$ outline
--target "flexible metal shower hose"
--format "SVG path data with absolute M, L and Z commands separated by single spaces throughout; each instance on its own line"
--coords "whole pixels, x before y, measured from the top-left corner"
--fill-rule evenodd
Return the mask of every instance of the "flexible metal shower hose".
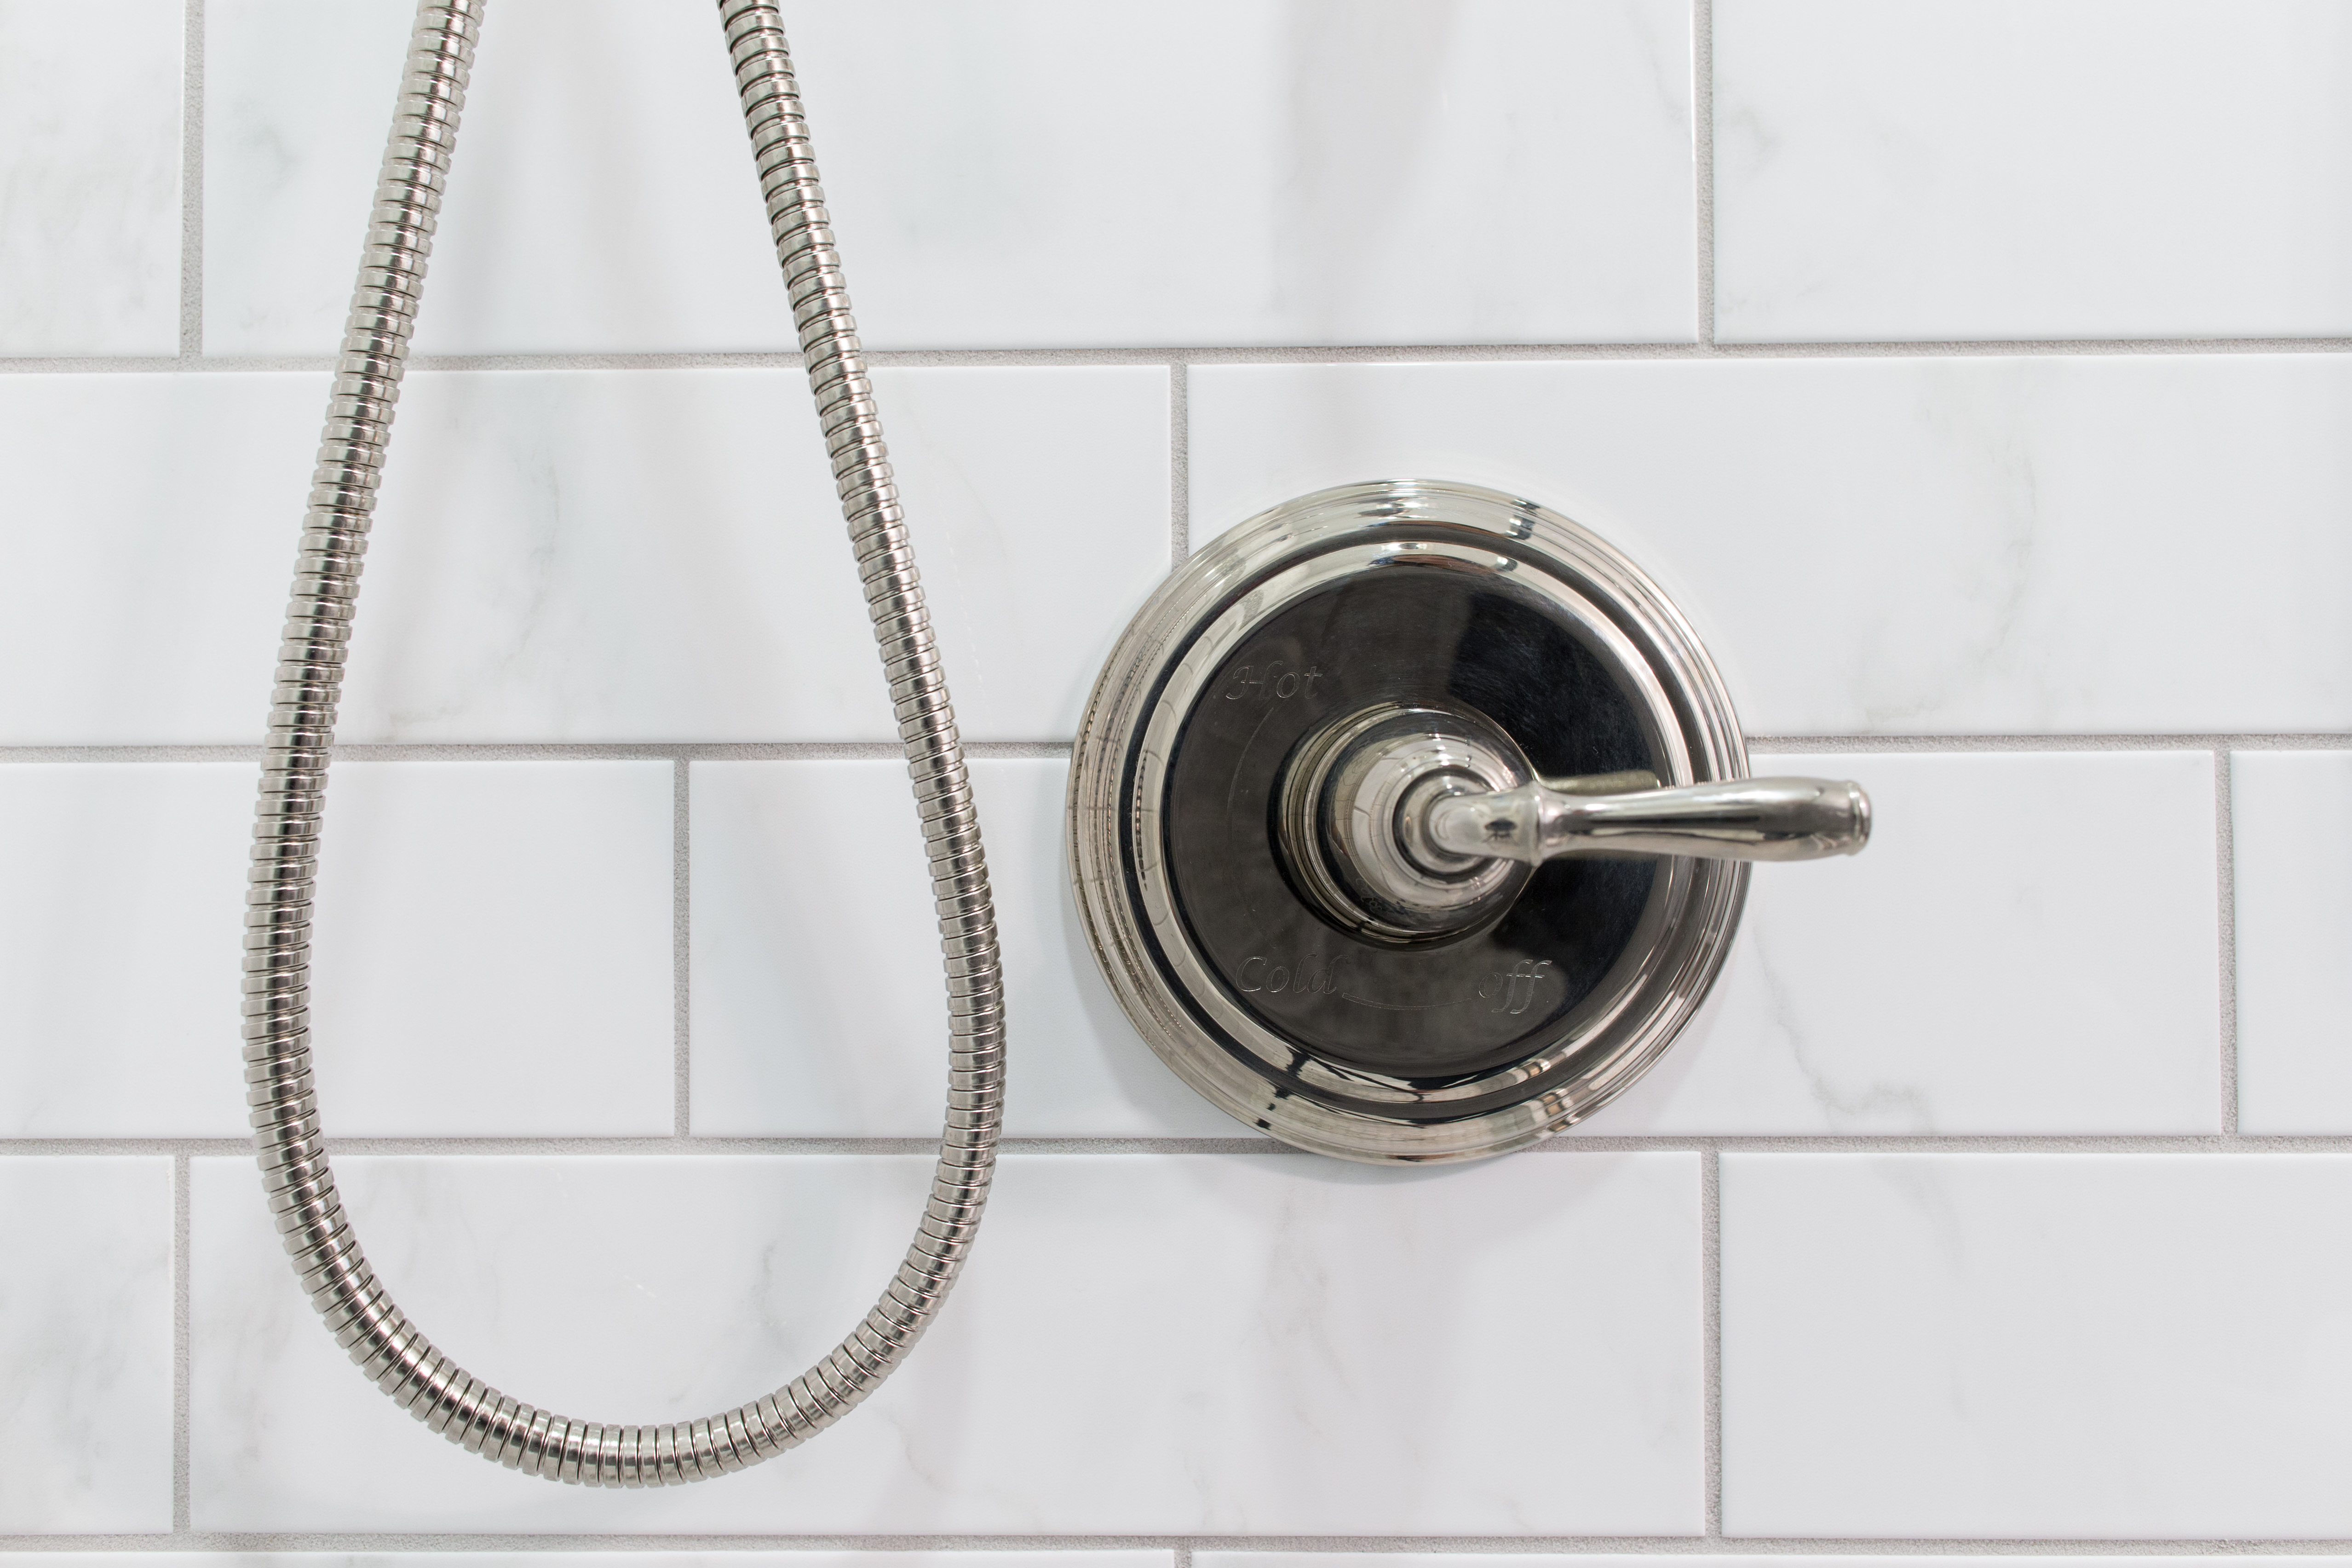
M 551 1479 L 601 1486 L 669 1485 L 739 1469 L 808 1438 L 862 1401 L 905 1356 L 950 1289 L 982 1215 L 1001 1114 L 1004 1053 L 1000 973 L 985 864 L 959 742 L 839 267 L 778 13 L 772 0 L 719 0 L 719 8 L 774 237 L 908 757 L 932 875 L 950 1004 L 950 1069 L 945 1128 L 929 1200 L 906 1258 L 867 1317 L 828 1355 L 778 1391 L 705 1419 L 627 1427 L 571 1419 L 513 1399 L 455 1364 L 407 1320 L 375 1277 L 340 1205 L 327 1158 L 310 1067 L 307 992 L 310 911 L 333 723 L 371 515 L 485 0 L 421 0 L 327 421 L 298 562 L 265 753 L 249 894 L 245 967 L 245 1061 L 259 1161 L 281 1235 L 315 1307 L 361 1370 L 418 1419 L 470 1451 Z

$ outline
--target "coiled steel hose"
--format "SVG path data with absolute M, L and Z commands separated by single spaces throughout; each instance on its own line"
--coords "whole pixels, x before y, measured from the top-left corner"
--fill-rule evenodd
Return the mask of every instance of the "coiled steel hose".
M 1000 974 L 984 860 L 962 758 L 831 233 L 777 8 L 772 0 L 719 0 L 774 237 L 907 751 L 930 862 L 951 1013 L 950 1090 L 941 1150 L 926 1212 L 906 1258 L 870 1313 L 826 1358 L 778 1391 L 708 1418 L 637 1427 L 564 1418 L 502 1394 L 452 1363 L 405 1318 L 373 1275 L 336 1197 L 311 1083 L 307 1006 L 309 925 L 333 723 L 370 518 L 485 0 L 420 0 L 300 546 L 265 754 L 249 894 L 245 968 L 245 1062 L 258 1156 L 279 1230 L 314 1305 L 362 1371 L 433 1430 L 506 1466 L 569 1483 L 630 1486 L 672 1484 L 736 1470 L 803 1441 L 855 1406 L 904 1358 L 950 1288 L 982 1216 L 1001 1116 L 1003 1051 Z

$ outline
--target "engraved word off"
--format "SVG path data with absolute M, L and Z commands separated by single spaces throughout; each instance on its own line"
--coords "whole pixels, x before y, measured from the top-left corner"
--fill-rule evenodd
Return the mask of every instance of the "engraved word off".
M 1491 1002 L 1490 1012 L 1518 1016 L 1528 1010 L 1551 965 L 1550 961 L 1522 961 L 1507 970 L 1489 972 L 1479 987 L 1479 997 Z

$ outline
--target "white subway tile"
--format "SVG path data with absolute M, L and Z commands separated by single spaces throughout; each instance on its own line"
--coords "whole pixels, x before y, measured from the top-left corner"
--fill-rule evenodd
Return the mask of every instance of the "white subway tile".
M 0 1157 L 0 1533 L 161 1533 L 173 1526 L 173 1162 L 163 1157 Z
M 420 1562 L 436 1568 L 516 1568 L 524 1562 L 545 1568 L 1173 1568 L 1171 1551 L 1089 1551 L 1054 1547 L 1028 1550 L 938 1550 L 755 1551 L 728 1546 L 707 1552 L 677 1551 L 549 1550 L 535 1544 L 525 1551 L 236 1552 L 10 1552 L 9 1562 L 26 1568 L 415 1568 Z
M 2352 359 L 2332 356 L 2079 358 L 1202 367 L 1191 372 L 1189 497 L 1196 544 L 1269 506 L 1325 486 L 1392 475 L 1468 480 L 1533 497 L 1595 527 L 1665 582 L 1724 666 L 1747 727 L 1756 734 L 2316 731 L 2352 728 L 2352 625 L 2336 601 L 2352 570 L 2352 477 L 2334 455 L 2352 407 Z
M 978 11 L 950 0 L 855 8 L 796 0 L 786 13 L 862 318 L 878 346 L 956 346 L 1691 340 L 1696 335 L 1689 12 L 1678 0 L 1489 0 L 1480 3 L 1203 0 L 1181 7 L 1101 6 L 1080 0 L 1026 0 Z
M 1200 1568 L 1660 1568 L 1657 1552 L 1403 1552 L 1214 1551 L 1195 1549 L 1191 1561 Z M 1773 1568 L 2014 1568 L 2012 1554 L 1972 1554 L 1938 1550 L 1907 1554 L 1770 1552 Z M 2176 1554 L 2134 1556 L 2101 1551 L 2095 1554 L 2034 1553 L 2053 1568 L 2071 1563 L 2082 1568 L 2221 1568 L 2238 1561 L 2234 1556 Z M 1757 1552 L 1673 1552 L 1675 1568 L 1756 1568 Z M 2337 1563 L 2336 1555 L 2292 1555 L 2264 1552 L 2264 1563 L 2304 1568 L 2328 1568 Z
M 548 1550 L 536 1544 L 518 1551 L 385 1550 L 370 1552 L 10 1552 L 9 1562 L 26 1568 L 415 1568 L 421 1563 L 436 1568 L 518 1568 L 523 1562 L 544 1568 L 1173 1568 L 1172 1551 L 1085 1551 L 1055 1546 L 1028 1550 L 936 1550 L 757 1551 L 727 1544 L 715 1551 Z
M 340 735 L 343 740 L 877 739 L 896 732 L 804 378 L 791 370 L 411 374 L 371 549 Z M 0 689 L 0 744 L 258 740 L 326 392 L 323 374 L 23 376 L 0 382 L 0 481 L 19 501 L 0 520 L 0 664 L 21 674 Z M 876 377 L 963 733 L 973 738 L 1041 740 L 1071 735 L 1100 659 L 1169 563 L 1167 372 L 1151 367 L 887 370 Z
M 2352 1449 L 2340 1413 L 2352 1389 L 2346 1331 L 2352 1264 L 2331 1241 L 2352 1219 L 2352 1161 L 2339 1155 L 1724 1155 L 1721 1170 L 1723 1523 L 1729 1535 L 1888 1538 L 2318 1538 L 2352 1532 L 2352 1501 L 2341 1483 Z
M 354 739 L 895 740 L 898 732 L 804 377 L 792 370 L 412 375 L 377 524 L 342 731 Z M 876 383 L 951 693 L 967 738 L 1043 741 L 1073 735 L 1097 665 L 1168 566 L 1167 373 L 1155 368 L 885 370 Z
M 866 342 L 880 349 L 1255 343 L 1689 340 L 1696 336 L 1689 10 L 1667 0 L 1350 7 L 1213 0 L 1173 10 L 1022 0 L 981 11 L 930 0 L 889 7 L 788 4 L 787 22 Z M 486 23 L 417 342 L 425 352 L 783 349 L 794 343 L 717 22 L 706 7 L 583 0 L 503 0 Z M 326 352 L 340 328 L 397 72 L 405 9 L 388 1 L 325 18 L 293 0 L 218 0 L 207 12 L 207 333 L 216 352 Z
M 195 1162 L 191 1479 L 195 1529 L 994 1534 L 1696 1533 L 1703 1524 L 1697 1157 L 1684 1153 L 1526 1157 L 1442 1170 L 1377 1171 L 1293 1155 L 1009 1155 L 965 1279 L 910 1360 L 864 1407 L 792 1456 L 713 1485 L 647 1493 L 585 1492 L 503 1472 L 425 1430 L 360 1376 L 310 1317 L 244 1160 Z M 425 1331 L 505 1389 L 601 1420 L 683 1417 L 740 1401 L 793 1376 L 858 1320 L 894 1267 L 922 1207 L 931 1166 L 927 1156 L 341 1160 L 345 1200 L 388 1288 Z M 1520 1354 L 1531 1324 L 1576 1354 Z
M 181 1135 L 240 1136 L 247 1126 L 239 1043 L 244 888 L 248 869 L 257 775 L 249 764 L 105 764 L 0 767 L 0 1136 L 41 1138 Z
M 620 0 L 504 0 L 486 14 L 416 338 L 424 353 L 780 350 L 797 347 L 716 10 L 707 5 Z M 393 0 L 321 8 L 296 0 L 214 0 L 206 8 L 206 348 L 215 353 L 331 353 L 341 337 L 414 9 Z
M 1641 1084 L 1588 1124 L 1591 1134 L 2013 1133 L 2195 1132 L 2219 1130 L 2218 963 L 2210 756 L 2163 754 L 1758 756 L 1757 771 L 1853 774 L 1874 793 L 1874 841 L 1864 856 L 1814 866 L 1759 868 L 1730 966 L 1702 1017 Z M 938 1123 L 946 1021 L 929 944 L 929 883 L 900 763 L 881 760 L 705 763 L 695 766 L 694 1127 L 708 1134 L 929 1136 Z M 971 764 L 1005 941 L 1012 1068 L 1007 1127 L 1015 1136 L 1242 1133 L 1157 1064 L 1103 986 L 1068 900 L 1061 840 L 1066 763 L 983 758 Z
M 698 1134 L 933 1136 L 941 1124 L 948 1023 L 927 862 L 904 762 L 878 759 L 698 762 L 692 766 L 692 1126 Z M 1070 894 L 1063 843 L 1066 761 L 979 758 L 969 764 L 988 857 L 1005 971 L 1009 1064 L 1006 1130 L 1011 1135 L 1248 1135 L 1161 1066 L 1129 1023 L 1096 968 Z
M 666 1134 L 674 1127 L 673 768 L 666 762 L 471 763 L 343 761 L 335 768 L 321 853 L 312 973 L 316 1073 L 330 1125 L 338 1135 Z M 238 1039 L 242 920 L 257 775 L 248 764 L 108 764 L 0 768 L 0 941 L 16 959 L 0 972 L 0 1137 L 244 1136 L 247 1127 Z
M 2330 0 L 2245 0 L 2219 10 L 2186 0 L 1983 0 L 1969 6 L 1888 5 L 1871 0 L 1722 0 L 1714 9 L 1717 331 L 1726 340 L 2343 336 L 2352 329 L 2352 143 L 2341 84 L 2352 66 L 2352 18 Z
M 1592 1134 L 2041 1134 L 2213 1133 L 2221 1130 L 2217 873 L 2210 754 L 2152 753 L 1757 755 L 1754 772 L 1855 778 L 1873 796 L 1873 841 L 1859 857 L 1813 864 L 1758 866 L 1732 957 L 1700 1018 L 1638 1085 L 1587 1124 Z
M 2334 1133 L 2352 1130 L 2352 912 L 2344 895 L 2352 870 L 2352 754 L 2246 752 L 2231 757 L 2240 1128 L 2253 1134 Z
M 181 158 L 183 6 L 178 0 L 125 0 L 101 7 L 11 0 L 0 5 L 0 355 L 171 355 L 178 352 L 182 235 Z
M 312 968 L 315 1066 L 322 1111 L 336 1135 L 667 1134 L 675 1124 L 674 765 L 661 761 L 342 763 L 335 767 L 321 852 Z
M 204 341 L 207 353 L 228 355 L 332 353 L 341 340 L 403 69 L 414 9 L 391 0 L 319 5 L 298 0 L 208 0 L 204 9 Z M 438 318 L 450 290 L 446 246 L 437 244 L 427 297 Z M 460 134 L 469 162 L 479 118 L 470 93 Z M 617 225 L 608 237 L 625 242 L 645 231 Z
M 0 744 L 259 741 L 265 726 L 270 685 L 326 393 L 325 375 L 152 375 L 129 374 L 0 376 Z

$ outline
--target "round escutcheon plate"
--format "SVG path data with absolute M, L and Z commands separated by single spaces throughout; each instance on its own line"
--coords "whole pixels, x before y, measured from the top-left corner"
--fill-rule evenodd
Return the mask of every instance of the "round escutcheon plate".
M 1297 784 L 1333 733 L 1429 722 L 1465 737 L 1465 757 L 1502 757 L 1549 778 L 1647 772 L 1666 786 L 1745 779 L 1746 758 L 1727 691 L 1686 622 L 1640 569 L 1589 530 L 1533 503 L 1475 486 L 1403 479 L 1328 489 L 1254 517 L 1185 562 L 1129 625 L 1097 681 L 1074 750 L 1068 839 L 1077 903 L 1097 958 L 1125 1010 L 1154 1051 L 1194 1088 L 1240 1120 L 1307 1149 L 1369 1162 L 1424 1162 L 1483 1157 L 1528 1145 L 1590 1113 L 1637 1079 L 1687 1022 L 1721 967 L 1747 886 L 1744 863 L 1673 856 L 1561 858 L 1470 890 L 1465 925 L 1426 934 L 1338 918 L 1286 844 L 1285 812 L 1299 816 Z

